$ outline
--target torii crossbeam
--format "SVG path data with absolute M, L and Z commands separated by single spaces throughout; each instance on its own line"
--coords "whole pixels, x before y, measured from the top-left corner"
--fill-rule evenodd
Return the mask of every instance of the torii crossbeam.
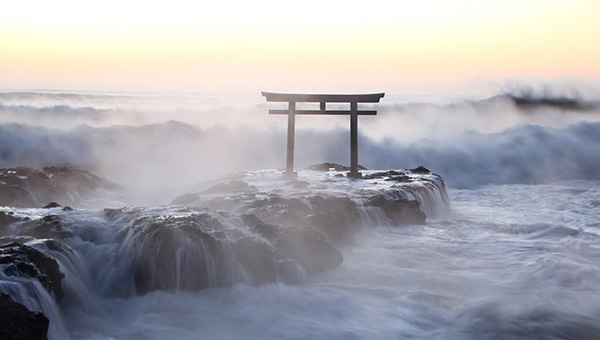
M 287 149 L 286 174 L 294 174 L 294 150 L 295 128 L 295 114 L 308 115 L 350 115 L 350 147 L 351 145 L 350 158 L 351 169 L 349 175 L 353 177 L 360 177 L 358 170 L 358 115 L 377 115 L 377 110 L 358 110 L 358 103 L 378 103 L 385 93 L 361 94 L 300 94 L 282 93 L 262 92 L 262 95 L 266 98 L 267 102 L 288 102 L 288 110 L 269 110 L 269 114 L 288 114 Z M 320 103 L 320 110 L 296 110 L 296 103 L 314 103 L 316 102 Z M 326 103 L 350 103 L 350 110 L 326 110 Z

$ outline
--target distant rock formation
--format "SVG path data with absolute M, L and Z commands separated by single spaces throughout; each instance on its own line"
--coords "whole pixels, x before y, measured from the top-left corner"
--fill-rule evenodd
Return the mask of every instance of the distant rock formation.
M 26 167 L 18 167 L 14 168 L 0 168 L 0 205 L 16 207 L 40 207 L 52 202 L 59 202 L 64 205 L 76 203 L 80 197 L 86 195 L 99 188 L 112 189 L 118 187 L 109 180 L 89 171 L 68 167 L 46 167 L 40 170 Z

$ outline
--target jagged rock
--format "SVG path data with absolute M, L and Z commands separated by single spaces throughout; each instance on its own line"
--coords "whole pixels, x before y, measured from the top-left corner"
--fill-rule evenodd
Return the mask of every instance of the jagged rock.
M 254 215 L 246 215 L 241 218 L 251 229 L 263 237 L 256 237 L 240 230 L 226 227 L 213 212 L 200 212 L 184 216 L 144 216 L 134 219 L 126 237 L 127 256 L 131 261 L 137 293 L 141 295 L 153 290 L 196 290 L 217 286 L 228 286 L 240 282 L 256 285 L 279 280 L 289 283 L 295 283 L 299 277 L 298 266 L 302 266 L 307 273 L 330 269 L 342 263 L 343 258 L 340 252 L 327 242 L 322 234 L 311 228 L 284 227 L 279 225 L 265 223 Z
M 58 215 L 46 215 L 39 219 L 23 221 L 18 227 L 16 231 L 18 235 L 30 236 L 42 239 L 62 239 L 74 236 L 72 232 L 64 229 L 62 226 L 61 219 Z
M 61 202 L 69 204 L 75 203 L 80 196 L 88 194 L 92 191 L 99 188 L 113 189 L 117 187 L 114 183 L 98 175 L 88 171 L 69 167 L 46 167 L 40 170 L 24 167 L 18 167 L 16 168 L 6 168 L 0 169 L 0 205 L 19 207 L 40 207 L 45 202 Z
M 129 255 L 133 266 L 137 294 L 143 295 L 152 290 L 163 290 L 176 289 L 195 290 L 218 285 L 216 270 L 222 267 L 216 264 L 221 245 L 220 234 L 222 228 L 211 228 L 219 222 L 204 214 L 181 217 L 147 216 L 136 219 L 131 226 L 130 233 L 131 242 Z
M 349 197 L 322 196 L 318 195 L 308 197 L 302 200 L 297 198 L 288 198 L 278 195 L 270 195 L 264 199 L 251 201 L 249 207 L 257 218 L 269 223 L 286 226 L 291 225 L 297 227 L 310 226 L 324 235 L 326 240 L 335 245 L 347 244 L 353 240 L 354 233 L 359 229 L 360 215 L 354 202 Z M 208 205 L 213 207 L 213 200 Z
M 411 172 L 417 174 L 431 174 L 431 171 L 423 166 L 419 166 L 419 167 L 412 169 L 410 169 Z
M 243 237 L 235 242 L 234 248 L 238 260 L 241 266 L 244 268 L 245 272 L 251 274 L 251 283 L 257 285 L 269 282 L 275 282 L 277 279 L 277 260 L 281 257 L 276 253 L 274 248 L 255 238 L 247 237 Z
M 0 331 L 0 339 L 11 340 L 46 340 L 49 326 L 49 320 L 42 312 L 33 312 L 29 310 L 24 306 L 12 300 L 10 296 L 6 294 L 0 293 L 0 318 L 1 322 Z
M 55 202 L 52 202 L 48 204 L 45 206 L 41 208 L 46 209 L 47 209 L 59 207 L 63 207 L 61 205 Z
M 390 171 L 376 172 L 364 175 L 360 178 L 368 180 L 377 179 L 382 179 L 386 181 L 393 181 L 400 182 L 404 183 L 413 181 L 406 174 L 406 173 L 394 170 L 388 170 Z
M 1 232 L 4 228 L 13 223 L 22 220 L 22 218 L 17 217 L 16 218 L 12 212 L 5 213 L 7 212 L 0 211 L 0 230 Z
M 335 245 L 346 244 L 352 242 L 354 234 L 360 229 L 360 214 L 356 205 L 350 198 L 346 197 L 324 196 L 311 196 L 308 200 L 312 208 L 311 213 L 304 217 L 304 224 L 310 226 L 324 235 L 326 240 Z
M 0 264 L 5 265 L 1 268 L 5 275 L 10 276 L 21 276 L 38 280 L 49 293 L 53 293 L 56 299 L 60 300 L 64 294 L 62 288 L 62 280 L 64 277 L 56 260 L 48 255 L 32 247 L 17 241 L 4 244 L 0 246 Z
M 304 267 L 316 272 L 331 269 L 340 265 L 343 261 L 343 257 L 340 251 L 336 249 L 329 243 L 325 239 L 322 234 L 311 228 L 304 228 L 300 229 L 291 227 L 284 230 L 281 236 L 276 242 L 276 247 L 284 253 L 286 257 L 294 260 Z
M 297 276 L 297 269 L 289 263 L 285 263 L 285 261 L 293 260 L 310 271 L 316 272 L 331 269 L 340 265 L 343 261 L 343 257 L 341 253 L 330 244 L 320 232 L 311 227 L 300 227 L 292 226 L 283 228 L 276 225 L 265 223 L 253 215 L 246 215 L 242 218 L 247 224 L 251 226 L 252 230 L 260 234 L 267 239 L 274 241 L 275 247 L 275 251 L 281 254 L 281 258 L 287 259 L 278 267 L 279 273 L 284 277 L 286 282 L 296 282 Z
M 48 204 L 45 206 L 41 208 L 44 209 L 61 208 L 63 208 L 62 211 L 72 211 L 73 209 L 69 206 L 62 207 L 61 205 L 55 202 L 52 202 Z
M 421 210 L 417 201 L 402 199 L 389 199 L 382 195 L 370 197 L 367 203 L 369 206 L 373 206 L 381 208 L 394 225 L 424 224 L 427 216 Z
M 277 225 L 265 223 L 253 214 L 241 215 L 243 221 L 255 232 L 261 235 L 267 239 L 274 239 L 278 237 L 279 233 L 279 228 Z

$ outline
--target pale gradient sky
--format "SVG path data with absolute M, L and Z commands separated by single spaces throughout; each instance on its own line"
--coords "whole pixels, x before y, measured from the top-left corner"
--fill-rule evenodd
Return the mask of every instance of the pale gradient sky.
M 71 90 L 220 92 L 224 91 L 375 92 L 411 94 L 462 93 L 475 90 L 483 84 L 508 78 L 539 79 L 575 78 L 600 83 L 600 0 L 505 0 L 471 1 L 467 0 L 321 1 L 236 1 L 220 0 L 214 2 L 173 0 L 160 1 L 0 0 L 0 89 L 67 89 Z

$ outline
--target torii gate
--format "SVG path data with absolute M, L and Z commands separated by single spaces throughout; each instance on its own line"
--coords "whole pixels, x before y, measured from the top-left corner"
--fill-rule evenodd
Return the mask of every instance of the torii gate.
M 358 110 L 358 103 L 378 103 L 385 93 L 361 94 L 297 94 L 283 93 L 261 92 L 268 102 L 288 102 L 288 110 L 269 110 L 269 114 L 288 114 L 287 153 L 286 173 L 290 175 L 294 174 L 294 150 L 295 128 L 295 114 L 310 115 L 350 115 L 350 147 L 351 145 L 350 159 L 351 169 L 349 175 L 352 177 L 360 177 L 358 170 L 358 115 L 377 115 L 377 110 Z M 300 102 L 316 102 L 320 103 L 320 110 L 296 110 L 296 103 Z M 326 110 L 326 104 L 329 103 L 350 103 L 350 110 Z

